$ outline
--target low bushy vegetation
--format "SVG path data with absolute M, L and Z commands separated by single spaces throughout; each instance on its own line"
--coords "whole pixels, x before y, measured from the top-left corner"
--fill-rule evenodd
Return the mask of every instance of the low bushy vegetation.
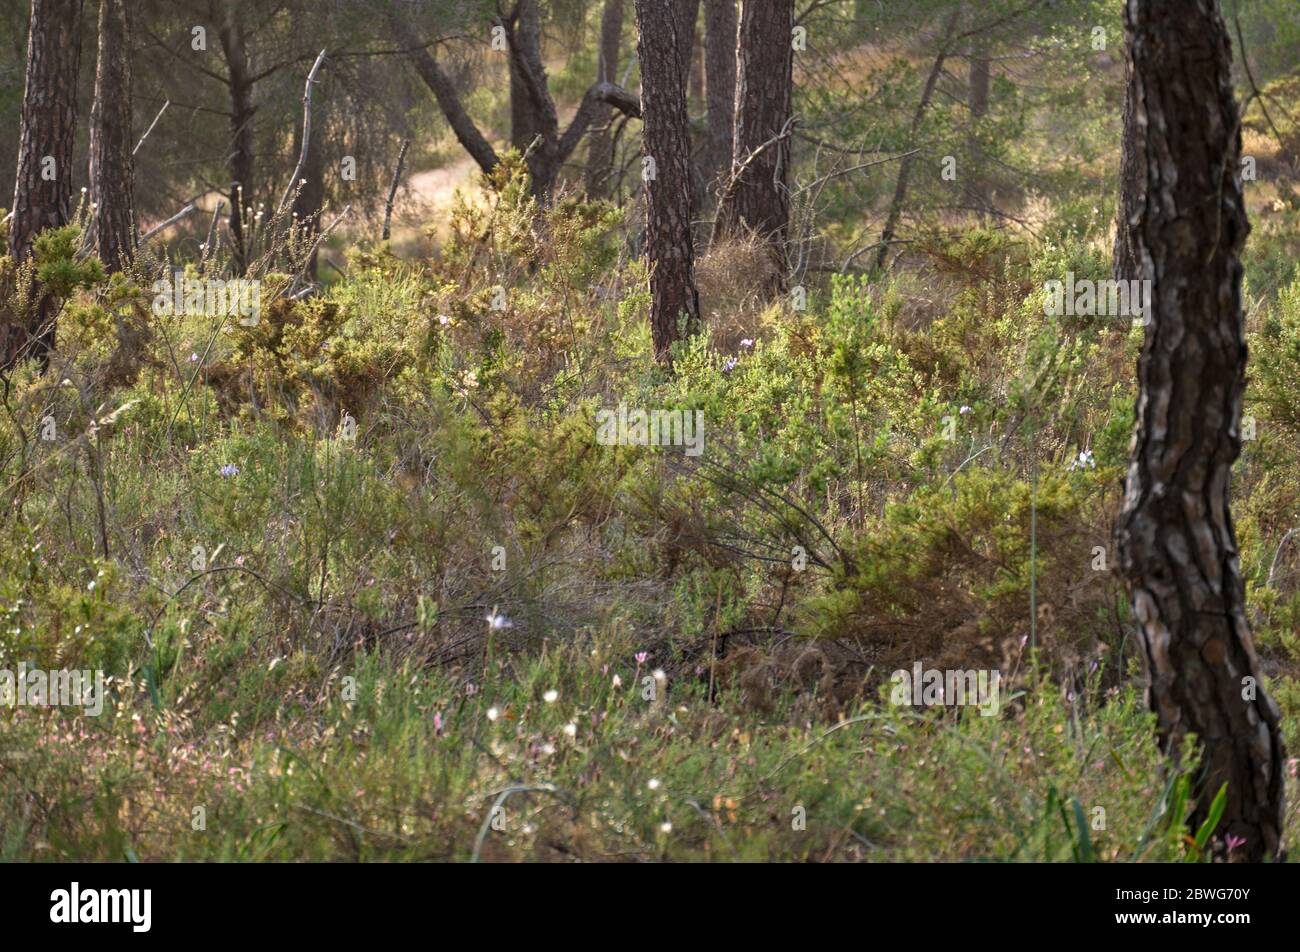
M 6 859 L 1067 860 L 1198 859 L 1212 834 L 1183 827 L 1180 796 L 1195 765 L 1162 763 L 1142 699 L 1135 636 L 1110 540 L 1131 436 L 1139 330 L 1125 320 L 1044 316 L 1043 276 L 1108 274 L 1099 240 L 1017 241 L 990 229 L 935 242 L 893 278 L 809 275 L 790 297 L 763 305 L 728 262 L 753 254 L 740 243 L 713 248 L 700 264 L 707 333 L 682 345 L 671 376 L 652 362 L 644 268 L 627 249 L 621 211 L 565 198 L 539 214 L 517 160 L 503 163 L 485 195 L 455 208 L 448 241 L 436 258 L 399 260 L 383 244 L 352 252 L 345 277 L 311 297 L 293 295 L 293 265 L 269 260 L 262 272 L 260 321 L 155 312 L 153 283 L 173 265 L 149 254 L 112 281 L 74 254 L 76 226 L 42 240 L 36 266 L 63 304 L 59 351 L 48 373 L 23 364 L 0 393 L 0 665 L 104 669 L 111 691 L 102 717 L 0 707 L 0 856 Z M 1281 275 L 1265 240 L 1248 265 L 1253 372 L 1246 409 L 1255 422 L 1235 483 L 1241 558 L 1269 688 L 1282 704 L 1290 750 L 1300 749 L 1300 533 L 1293 533 L 1300 473 L 1300 277 Z M 1002 671 L 1001 711 L 891 705 L 889 674 L 919 662 L 928 667 Z M 704 451 L 598 444 L 595 412 L 621 405 L 703 412 Z

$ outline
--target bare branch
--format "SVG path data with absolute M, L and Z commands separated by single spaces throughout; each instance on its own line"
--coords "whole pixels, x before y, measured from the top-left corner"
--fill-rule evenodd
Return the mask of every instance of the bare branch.
M 142 243 L 150 239 L 151 237 L 183 219 L 193 212 L 197 206 L 193 204 L 188 204 L 177 213 L 140 236 L 140 242 Z
M 407 152 L 410 144 L 408 139 L 402 139 L 398 157 L 388 192 L 381 236 L 381 240 L 387 241 L 390 237 L 391 222 L 394 200 L 400 181 Z
M 132 152 L 132 157 L 137 153 L 153 130 L 163 114 L 167 109 L 171 102 L 168 98 L 163 105 L 148 128 L 141 137 Z
M 607 105 L 619 110 L 625 117 L 642 118 L 641 104 L 639 97 L 620 86 L 609 82 L 598 82 L 589 88 L 576 114 L 560 141 L 558 149 L 558 161 L 563 161 L 571 154 L 594 120 L 601 105 Z
M 304 114 L 302 139 L 300 153 L 297 164 L 291 176 L 277 208 L 277 215 L 283 212 L 296 188 L 300 174 L 306 162 L 310 145 L 312 98 L 312 91 L 319 71 L 326 56 L 326 50 L 322 49 L 306 79 L 303 97 L 303 110 Z

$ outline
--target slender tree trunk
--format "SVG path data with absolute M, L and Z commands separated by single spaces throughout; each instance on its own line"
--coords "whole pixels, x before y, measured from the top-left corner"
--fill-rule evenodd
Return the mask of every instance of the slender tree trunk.
M 977 121 L 985 116 L 988 110 L 990 87 L 990 61 L 987 55 L 981 47 L 977 47 L 970 60 L 970 81 L 969 104 L 970 115 L 973 120 Z
M 990 89 L 990 62 L 986 41 L 983 37 L 977 36 L 972 39 L 972 47 L 969 64 L 969 92 L 968 97 L 969 123 L 967 133 L 967 168 L 964 177 L 968 184 L 968 192 L 971 204 L 978 208 L 980 216 L 984 219 L 990 199 L 983 154 L 980 146 L 978 133 L 980 122 L 988 112 Z
M 708 135 L 708 147 L 704 165 L 704 176 L 709 187 L 731 170 L 734 127 L 737 51 L 737 20 L 735 0 L 705 0 L 705 59 Z
M 691 97 L 695 74 L 692 68 L 697 52 L 696 34 L 701 0 L 678 0 L 679 40 L 683 44 L 679 50 L 683 68 L 683 87 L 686 92 L 688 123 L 688 135 L 693 134 L 689 122 Z M 703 157 L 695 147 L 694 135 L 692 137 L 690 176 L 691 206 L 694 214 L 703 208 L 706 196 L 706 184 L 703 171 Z M 701 244 L 704 239 L 699 220 L 693 217 L 692 228 L 695 243 Z
M 924 84 L 921 98 L 912 118 L 910 142 L 915 142 L 925 115 L 928 110 L 938 80 L 949 52 L 949 46 L 956 28 L 961 10 L 957 9 L 952 12 L 945 23 L 940 47 Z M 890 245 L 894 238 L 910 180 L 913 156 L 909 155 L 901 159 L 895 187 L 880 240 L 875 265 L 877 269 L 883 268 L 888 255 Z
M 519 16 L 537 0 L 526 0 L 524 6 L 515 8 L 516 16 L 499 21 L 506 27 L 512 67 L 523 84 L 536 114 L 541 140 L 531 151 L 528 162 L 534 196 L 542 203 L 548 202 L 562 166 L 586 135 L 602 105 L 609 105 L 629 116 L 641 116 L 641 106 L 638 98 L 612 82 L 598 81 L 589 88 L 569 126 L 560 132 L 557 112 L 541 59 L 540 32 L 520 25 Z M 405 48 L 418 73 L 436 97 L 439 106 L 458 140 L 485 173 L 491 173 L 500 160 L 495 151 L 466 112 L 454 87 L 433 56 L 401 17 L 390 11 L 387 17 L 390 32 Z
M 386 6 L 385 18 L 390 32 L 398 44 L 405 49 L 414 69 L 431 92 L 457 140 L 485 174 L 490 174 L 499 162 L 497 153 L 465 110 L 453 83 L 443 70 L 430 48 L 426 47 L 407 20 Z
M 329 97 L 323 88 L 313 102 L 313 128 L 309 138 L 305 161 L 299 176 L 303 183 L 299 188 L 295 182 L 290 184 L 297 189 L 292 208 L 298 235 L 302 241 L 312 241 L 320 229 L 320 215 L 324 199 L 324 143 L 329 113 Z M 295 124 L 292 154 L 297 155 L 301 150 L 303 127 L 302 122 Z M 318 254 L 314 251 L 308 263 L 307 276 L 313 281 L 317 279 Z
M 610 178 L 614 160 L 614 141 L 610 125 L 614 111 L 603 103 L 596 111 L 592 121 L 594 130 L 589 140 L 586 188 L 588 196 L 593 199 L 606 197 L 609 193 Z M 597 74 L 597 82 L 616 83 L 624 15 L 625 0 L 605 0 L 600 31 Z
M 738 37 L 732 173 L 718 211 L 718 228 L 723 234 L 749 230 L 768 242 L 773 262 L 772 290 L 778 290 L 786 284 L 785 242 L 789 226 L 790 200 L 788 184 L 793 61 L 792 42 L 794 0 L 741 0 Z
M 540 113 L 533 100 L 518 57 L 511 56 L 509 62 L 511 122 L 511 144 L 522 153 L 526 151 L 538 135 L 544 134 Z M 541 28 L 540 13 L 537 0 L 519 0 L 515 29 L 521 45 L 534 62 L 537 68 L 541 68 Z
M 560 138 L 558 112 L 550 94 L 541 46 L 542 36 L 538 0 L 518 0 L 514 20 L 506 25 L 509 31 L 512 82 L 518 81 L 518 98 L 512 97 L 512 119 L 517 118 L 522 126 L 511 131 L 516 145 L 526 151 L 526 163 L 530 173 L 532 194 L 541 205 L 548 203 L 565 157 L 559 151 Z
M 701 0 L 677 0 L 679 21 L 679 40 L 682 44 L 679 50 L 688 102 L 692 85 L 691 70 L 696 44 L 696 28 Z
M 697 30 L 698 11 L 700 0 L 693 0 L 692 6 L 695 8 L 689 14 L 690 18 L 692 38 L 692 47 L 688 69 L 689 78 L 688 87 L 688 104 L 692 102 L 702 103 L 706 101 L 706 83 L 704 65 L 704 51 Z
M 1230 82 L 1230 39 L 1215 0 L 1126 0 L 1126 33 L 1133 70 L 1131 125 L 1127 131 L 1146 188 L 1131 199 L 1128 236 L 1143 279 L 1152 283 L 1150 321 L 1138 365 L 1139 393 L 1133 452 L 1118 531 L 1122 568 L 1130 586 L 1162 748 L 1177 760 L 1188 732 L 1195 733 L 1202 751 L 1190 828 L 1200 825 L 1219 786 L 1228 784 L 1227 808 L 1217 834 L 1236 845 L 1232 857 L 1259 861 L 1278 855 L 1281 841 L 1284 791 L 1279 709 L 1266 694 L 1247 619 L 1229 492 L 1230 470 L 1240 451 L 1240 424 L 1246 362 L 1239 253 L 1249 232 L 1239 166 L 1241 143 L 1238 109 Z
M 673 343 L 699 326 L 699 302 L 695 283 L 690 180 L 691 163 L 684 70 L 681 52 L 685 46 L 680 20 L 672 6 L 662 0 L 635 0 L 642 82 L 642 107 L 644 114 L 644 145 L 647 162 L 647 225 L 646 246 L 651 272 L 651 326 L 656 360 L 669 365 Z
M 1133 65 L 1130 53 L 1127 49 L 1124 62 L 1125 83 L 1120 171 L 1120 192 L 1117 215 L 1112 267 L 1115 280 L 1138 280 L 1138 264 L 1134 259 L 1129 234 L 1133 217 L 1145 202 L 1145 172 L 1142 168 L 1142 157 L 1136 153 L 1137 144 L 1134 132 L 1136 125 Z
M 227 68 L 230 105 L 231 154 L 230 163 L 233 183 L 230 195 L 231 211 L 229 221 L 235 270 L 241 275 L 249 264 L 249 252 L 246 237 L 248 208 L 255 215 L 254 169 L 252 84 L 243 31 L 243 22 L 236 9 L 236 4 L 227 1 L 219 34 Z
M 14 203 L 9 236 L 10 255 L 19 262 L 31 255 L 36 236 L 43 230 L 68 224 L 72 211 L 72 177 L 74 140 L 77 117 L 77 83 L 79 70 L 82 0 L 32 0 Z M 34 355 L 45 358 L 54 341 L 52 301 L 44 294 L 22 325 L 7 325 L 0 329 L 0 356 L 6 369 L 20 356 Z
M 131 0 L 100 0 L 98 50 L 94 100 L 91 113 L 89 178 L 91 199 L 96 204 L 92 220 L 93 247 L 109 272 L 120 270 L 133 259 L 137 237 L 137 228 L 133 200 L 134 178 L 133 162 L 130 39 Z

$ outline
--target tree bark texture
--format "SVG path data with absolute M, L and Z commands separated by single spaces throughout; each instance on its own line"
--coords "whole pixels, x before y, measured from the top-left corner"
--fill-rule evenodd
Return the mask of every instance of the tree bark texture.
M 769 244 L 779 285 L 783 286 L 786 271 L 785 248 L 790 213 L 789 177 L 793 55 L 792 42 L 794 0 L 742 0 L 739 17 L 733 146 L 733 168 L 718 211 L 718 231 L 725 234 L 751 231 Z
M 704 177 L 710 186 L 731 169 L 734 128 L 737 45 L 737 20 L 735 0 L 705 0 L 705 57 L 708 147 L 704 165 Z
M 681 52 L 685 47 L 680 21 L 671 4 L 658 0 L 636 0 L 635 7 L 639 37 L 638 52 L 641 66 L 645 156 L 648 161 L 646 249 L 651 271 L 651 325 L 655 356 L 660 363 L 670 364 L 672 344 L 699 326 L 699 301 L 695 283 L 691 196 L 691 165 L 685 81 Z
M 134 0 L 100 0 L 98 47 L 94 100 L 91 111 L 89 176 L 91 199 L 95 203 L 91 237 L 98 256 L 109 272 L 120 270 L 133 259 L 137 238 L 134 199 L 130 41 L 130 8 Z
M 1217 834 L 1234 841 L 1233 859 L 1263 860 L 1279 853 L 1283 812 L 1283 752 L 1277 707 L 1265 692 L 1248 622 L 1229 496 L 1230 472 L 1241 446 L 1240 424 L 1246 363 L 1239 254 L 1249 231 L 1240 176 L 1241 126 L 1231 84 L 1229 37 L 1215 0 L 1126 0 L 1125 17 L 1133 84 L 1129 134 L 1142 191 L 1133 198 L 1127 233 L 1141 278 L 1151 282 L 1151 315 L 1138 365 L 1139 391 L 1133 449 L 1118 532 L 1122 570 L 1129 584 L 1162 748 L 1178 759 L 1188 732 L 1195 733 L 1202 753 L 1190 823 L 1194 831 L 1204 819 L 1220 785 L 1228 784 L 1227 808 Z
M 77 111 L 77 91 L 80 55 L 82 0 L 32 0 L 31 8 L 14 203 L 9 235 L 10 255 L 19 262 L 30 256 L 39 232 L 68 224 L 72 213 L 72 173 Z M 52 303 L 47 296 L 42 296 L 30 313 L 0 328 L 0 356 L 6 369 L 22 356 L 47 354 L 54 338 Z

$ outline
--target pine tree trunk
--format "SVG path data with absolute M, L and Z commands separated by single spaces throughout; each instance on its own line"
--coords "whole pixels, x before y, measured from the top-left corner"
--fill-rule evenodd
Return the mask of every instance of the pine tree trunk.
M 691 27 L 690 31 L 692 39 L 690 57 L 688 68 L 688 104 L 692 102 L 703 103 L 705 99 L 704 53 L 700 36 L 697 32 L 700 0 L 693 0 L 688 16 Z
M 1240 424 L 1246 363 L 1239 254 L 1249 231 L 1240 176 L 1241 135 L 1231 82 L 1229 37 L 1215 0 L 1126 0 L 1126 33 L 1133 66 L 1133 97 L 1128 134 L 1144 180 L 1143 192 L 1130 198 L 1129 239 L 1143 279 L 1151 282 L 1151 317 L 1138 365 L 1139 393 L 1133 452 L 1118 531 L 1122 568 L 1130 586 L 1162 748 L 1177 760 L 1188 731 L 1196 734 L 1202 753 L 1191 820 L 1194 831 L 1204 819 L 1220 785 L 1228 784 L 1227 808 L 1217 834 L 1237 845 L 1232 857 L 1259 861 L 1277 855 L 1281 841 L 1284 758 L 1277 707 L 1265 693 L 1248 623 L 1229 496 L 1230 471 L 1241 450 Z
M 512 118 L 512 143 L 525 152 L 533 196 L 541 206 L 549 203 L 564 157 L 560 153 L 560 135 L 557 111 L 548 89 L 548 80 L 542 54 L 541 18 L 537 0 L 519 0 L 511 34 Z
M 767 242 L 773 259 L 773 289 L 783 288 L 786 274 L 785 245 L 789 224 L 790 202 L 788 186 L 793 53 L 792 46 L 794 0 L 742 0 L 739 19 L 732 172 L 718 212 L 718 230 L 723 233 L 753 232 Z
M 686 85 L 688 104 L 692 85 L 691 69 L 696 43 L 696 28 L 698 21 L 701 0 L 677 0 L 679 11 L 679 55 L 684 73 L 684 81 Z
M 683 81 L 687 103 L 688 135 L 691 131 L 689 121 L 691 99 L 695 73 L 692 68 L 697 52 L 697 29 L 699 18 L 700 0 L 678 0 L 679 12 L 679 54 L 684 72 Z M 706 196 L 706 186 L 702 165 L 703 157 L 695 146 L 692 135 L 690 191 L 693 213 L 703 208 Z M 704 239 L 698 219 L 692 218 L 693 243 L 702 244 Z
M 9 241 L 12 256 L 18 261 L 29 255 L 36 235 L 43 230 L 67 224 L 71 217 L 73 151 L 77 114 L 77 80 L 79 69 L 82 0 L 32 0 L 16 186 Z
M 685 44 L 675 6 L 662 0 L 634 0 L 639 37 L 638 48 L 642 79 L 643 138 L 646 159 L 653 162 L 646 185 L 648 203 L 646 245 L 651 272 L 651 327 L 656 360 L 666 364 L 671 362 L 670 348 L 675 341 L 699 327 L 699 302 L 695 283 L 690 176 L 691 164 L 684 70 L 681 53 Z
M 529 87 L 516 57 L 510 56 L 510 70 L 511 144 L 522 153 L 526 152 L 537 136 L 543 134 L 539 111 L 531 98 Z M 537 0 L 520 0 L 515 30 L 520 42 L 534 61 L 535 67 L 540 65 L 541 24 Z
M 10 255 L 18 262 L 31 255 L 36 236 L 43 230 L 68 224 L 72 213 L 72 170 L 77 111 L 77 82 L 79 70 L 82 0 L 32 0 L 14 203 L 9 236 Z M 54 340 L 52 302 L 44 295 L 22 323 L 0 327 L 0 355 L 6 368 L 21 356 L 46 356 Z
M 237 14 L 234 4 L 228 2 L 219 35 L 227 68 L 227 86 L 230 103 L 231 156 L 230 165 L 233 183 L 229 197 L 231 209 L 229 220 L 235 272 L 241 275 L 249 264 L 246 212 L 256 215 L 254 183 L 254 172 L 252 83 L 244 40 L 242 20 Z
M 613 132 L 609 127 L 613 116 L 612 108 L 603 104 L 593 119 L 593 132 L 589 141 L 586 186 L 588 196 L 593 199 L 608 197 L 614 158 Z M 620 46 L 624 15 L 624 0 L 605 0 L 601 25 L 598 55 L 597 80 L 601 82 L 617 83 Z
M 398 10 L 384 6 L 384 20 L 395 41 L 408 51 L 407 56 L 419 76 L 434 96 L 441 111 L 457 140 L 485 174 L 491 174 L 499 162 L 497 153 L 465 110 L 454 84 L 441 67 L 431 50 L 425 47 L 421 39 L 408 21 Z
M 910 141 L 915 144 L 949 52 L 949 45 L 953 39 L 961 10 L 957 9 L 950 14 L 945 23 L 938 51 L 923 86 L 921 98 L 912 118 Z M 913 166 L 913 155 L 906 155 L 900 160 L 899 169 L 894 191 L 881 235 L 875 265 L 876 269 L 883 269 L 901 217 Z
M 92 237 L 98 256 L 110 272 L 119 270 L 130 262 L 135 252 L 137 232 L 133 198 L 134 180 L 133 159 L 130 42 L 130 7 L 134 0 L 100 0 L 98 48 L 94 100 L 91 113 L 89 177 L 91 197 L 96 206 L 92 219 Z
M 710 187 L 731 170 L 734 127 L 737 50 L 737 21 L 735 0 L 705 0 L 705 54 L 706 88 L 709 144 L 704 169 L 704 177 Z
M 1120 192 L 1117 215 L 1112 267 L 1114 280 L 1138 280 L 1138 264 L 1134 259 L 1129 237 L 1132 217 L 1145 201 L 1145 174 L 1141 165 L 1141 158 L 1136 152 L 1134 107 L 1135 109 L 1133 65 L 1130 50 L 1126 48 L 1124 60 L 1125 78 L 1120 173 Z
M 968 96 L 969 122 L 967 133 L 967 168 L 964 177 L 968 184 L 968 198 L 983 220 L 990 201 L 982 150 L 979 142 L 978 131 L 980 122 L 988 112 L 990 90 L 991 66 L 985 39 L 978 36 L 973 38 L 969 64 L 969 92 Z

